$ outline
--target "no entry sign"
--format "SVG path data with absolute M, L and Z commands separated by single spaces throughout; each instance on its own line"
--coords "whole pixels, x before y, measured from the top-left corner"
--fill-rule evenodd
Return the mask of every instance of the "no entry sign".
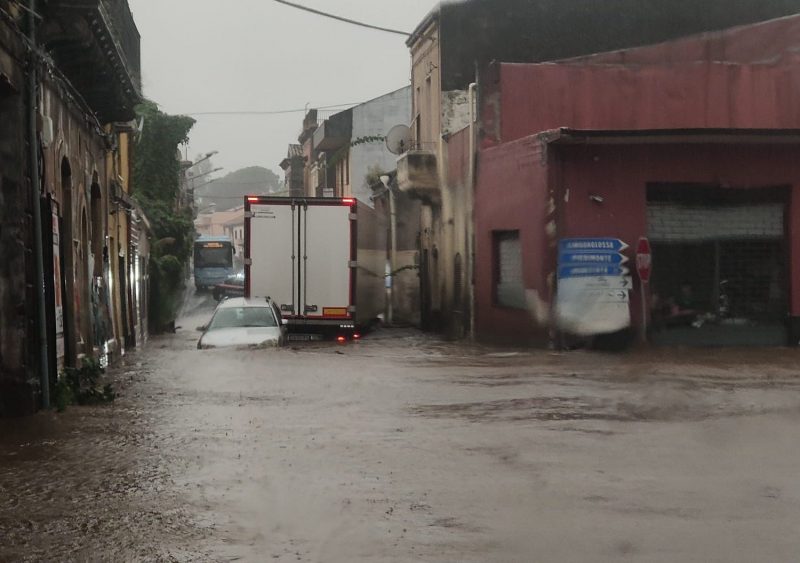
M 649 282 L 652 270 L 652 258 L 651 247 L 649 241 L 646 237 L 641 237 L 638 242 L 636 250 L 636 269 L 641 282 L 645 284 Z

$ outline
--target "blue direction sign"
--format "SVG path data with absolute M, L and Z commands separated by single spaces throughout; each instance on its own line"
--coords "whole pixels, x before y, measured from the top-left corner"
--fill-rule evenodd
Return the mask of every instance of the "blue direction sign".
M 559 254 L 579 252 L 594 252 L 617 253 L 625 250 L 630 247 L 620 239 L 608 238 L 572 238 L 570 239 L 563 239 L 559 241 Z
M 624 266 L 629 259 L 620 252 L 628 248 L 627 244 L 618 239 L 610 238 L 577 238 L 559 240 L 558 274 L 559 278 L 609 276 L 626 276 L 628 272 Z
M 585 277 L 612 276 L 626 276 L 630 273 L 628 268 L 617 265 L 579 265 L 571 264 L 566 266 L 562 265 L 558 267 L 558 278 Z
M 627 256 L 617 253 L 606 253 L 590 252 L 572 253 L 568 252 L 560 254 L 559 261 L 560 265 L 570 264 L 583 265 L 596 264 L 601 265 L 605 264 L 610 265 L 618 265 L 625 264 L 628 260 Z

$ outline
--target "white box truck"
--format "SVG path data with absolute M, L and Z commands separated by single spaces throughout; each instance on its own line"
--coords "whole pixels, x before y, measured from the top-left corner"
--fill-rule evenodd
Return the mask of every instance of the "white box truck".
M 352 198 L 299 198 L 264 196 L 246 196 L 245 201 L 245 295 L 252 298 L 269 298 L 278 305 L 291 333 L 329 333 L 341 338 L 356 337 L 377 320 L 385 306 L 386 222 L 374 209 Z

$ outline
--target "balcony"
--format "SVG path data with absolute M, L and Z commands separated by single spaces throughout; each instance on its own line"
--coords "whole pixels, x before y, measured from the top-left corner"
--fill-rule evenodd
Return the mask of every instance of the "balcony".
M 313 150 L 318 151 L 334 152 L 342 148 L 349 143 L 352 135 L 352 110 L 347 110 L 333 115 L 322 122 L 313 134 Z
M 126 0 L 50 0 L 43 8 L 44 19 L 40 29 L 40 40 L 53 57 L 58 67 L 104 123 L 130 121 L 135 117 L 134 106 L 141 100 L 140 63 L 140 36 Z
M 437 158 L 434 152 L 426 150 L 411 150 L 400 156 L 397 161 L 397 179 L 399 189 L 411 197 L 429 204 L 437 205 L 441 204 L 441 192 L 438 175 Z

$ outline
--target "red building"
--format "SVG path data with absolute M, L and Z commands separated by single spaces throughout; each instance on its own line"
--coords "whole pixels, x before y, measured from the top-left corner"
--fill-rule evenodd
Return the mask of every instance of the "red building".
M 481 141 L 475 197 L 476 263 L 476 333 L 480 339 L 544 343 L 565 330 L 556 311 L 558 288 L 558 241 L 586 237 L 617 238 L 633 246 L 640 237 L 649 237 L 653 246 L 653 278 L 645 293 L 652 341 L 667 343 L 795 345 L 800 338 L 800 164 L 796 158 L 800 137 L 800 74 L 794 50 L 800 43 L 800 16 L 654 46 L 550 64 L 494 64 L 481 84 Z M 641 325 L 640 285 L 634 276 L 629 308 L 631 328 Z

